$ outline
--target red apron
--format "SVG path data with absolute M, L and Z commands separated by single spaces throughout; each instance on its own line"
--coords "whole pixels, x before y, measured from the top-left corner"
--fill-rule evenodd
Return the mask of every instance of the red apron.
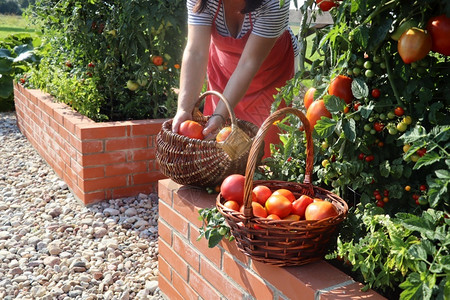
M 286 84 L 286 81 L 292 78 L 294 74 L 294 59 L 293 48 L 290 33 L 286 30 L 277 40 L 274 46 L 257 73 L 253 79 L 243 99 L 238 103 L 234 109 L 235 115 L 239 119 L 248 121 L 260 126 L 270 114 L 271 106 L 274 100 L 273 96 L 277 93 L 276 88 L 280 88 Z M 219 34 L 216 28 L 215 23 L 222 1 L 219 1 L 219 5 L 214 18 L 212 28 L 212 36 L 210 45 L 208 66 L 207 71 L 208 85 L 208 89 L 222 93 L 229 79 L 236 68 L 253 26 L 251 18 L 251 14 L 249 14 L 251 29 L 241 38 L 237 39 L 233 37 L 225 37 Z M 279 143 L 278 131 L 275 125 L 267 133 L 265 140 L 265 152 L 264 157 L 270 156 L 270 143 L 277 144 Z M 205 101 L 204 112 L 205 115 L 211 115 L 214 111 L 219 100 L 218 98 L 207 97 Z

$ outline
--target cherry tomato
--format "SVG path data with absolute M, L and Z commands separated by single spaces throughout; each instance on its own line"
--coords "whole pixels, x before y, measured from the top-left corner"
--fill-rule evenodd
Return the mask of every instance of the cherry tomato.
M 383 124 L 379 122 L 375 122 L 373 126 L 374 126 L 374 129 L 378 132 L 382 131 L 384 127 L 384 124 Z
M 421 148 L 417 150 L 417 155 L 418 153 L 419 157 L 421 157 L 425 155 L 427 151 L 426 148 Z
M 427 24 L 427 29 L 431 36 L 432 40 L 432 45 L 431 49 L 434 51 L 442 54 L 448 56 L 450 55 L 450 18 L 443 14 L 442 15 L 436 16 L 430 19 Z
M 376 88 L 377 89 L 373 89 L 371 93 L 372 97 L 377 98 L 381 97 L 380 96 L 380 90 Z
M 370 162 L 374 160 L 374 156 L 373 155 L 369 155 L 365 157 L 366 162 Z
M 407 124 L 403 123 L 404 122 L 399 122 L 396 127 L 398 131 L 403 132 L 407 130 Z
M 157 66 L 161 66 L 163 63 L 163 58 L 160 56 L 154 56 L 152 59 L 153 64 L 155 64 Z
M 406 190 L 404 191 L 410 191 L 411 189 L 412 188 L 408 185 L 407 186 L 406 185 L 404 189 Z
M 354 111 L 358 111 L 360 106 L 360 102 L 355 102 L 353 106 Z
M 383 208 L 385 204 L 385 201 L 384 203 L 381 199 L 377 201 L 376 204 L 377 206 Z
M 363 160 L 365 157 L 364 153 L 360 153 L 358 156 L 359 161 L 360 160 Z
M 421 29 L 414 27 L 404 32 L 401 36 L 398 42 L 398 52 L 404 63 L 409 64 L 413 62 L 418 61 L 424 58 L 428 54 L 431 49 L 432 39 L 430 35 L 425 31 Z
M 422 191 L 426 191 L 427 189 L 426 185 L 421 185 L 419 189 Z
M 399 107 L 396 107 L 394 111 L 395 115 L 399 116 L 403 116 L 404 114 L 404 110 L 401 106 L 397 106 Z

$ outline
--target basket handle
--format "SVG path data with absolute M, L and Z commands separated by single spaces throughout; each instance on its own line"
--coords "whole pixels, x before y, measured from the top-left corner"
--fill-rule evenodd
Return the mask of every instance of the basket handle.
M 270 127 L 272 126 L 275 121 L 280 120 L 287 114 L 293 114 L 299 117 L 303 124 L 307 143 L 305 175 L 304 182 L 306 184 L 311 184 L 311 178 L 314 160 L 314 144 L 313 144 L 311 128 L 310 124 L 303 112 L 295 108 L 289 107 L 285 107 L 276 111 L 267 118 L 263 123 L 257 133 L 252 144 L 248 158 L 245 175 L 244 194 L 244 217 L 247 219 L 252 217 L 251 194 L 253 187 L 253 179 L 258 155 L 258 151 L 262 144 L 265 136 Z
M 216 91 L 207 91 L 203 93 L 202 93 L 199 98 L 194 109 L 193 115 L 196 114 L 201 114 L 200 109 L 199 111 L 199 106 L 201 102 L 205 97 L 209 95 L 213 95 L 219 97 L 224 103 L 230 115 L 231 124 L 235 126 L 236 126 L 237 123 L 234 111 L 229 103 L 229 101 L 220 93 Z

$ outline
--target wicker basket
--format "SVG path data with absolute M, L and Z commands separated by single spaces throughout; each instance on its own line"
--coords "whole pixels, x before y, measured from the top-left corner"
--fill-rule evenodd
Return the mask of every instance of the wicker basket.
M 310 124 L 302 112 L 293 108 L 283 108 L 270 115 L 262 125 L 256 136 L 251 148 L 246 168 L 244 192 L 244 209 L 243 213 L 226 208 L 223 204 L 226 200 L 219 194 L 216 201 L 216 206 L 227 221 L 236 240 L 239 250 L 254 260 L 277 266 L 293 266 L 305 264 L 322 259 L 328 248 L 330 242 L 337 230 L 339 225 L 346 217 L 348 210 L 347 203 L 338 196 L 322 188 L 312 185 L 311 178 L 314 157 L 312 137 L 310 131 Z M 261 180 L 253 181 L 256 159 L 256 155 L 267 130 L 274 121 L 279 120 L 287 114 L 294 114 L 300 118 L 305 128 L 307 143 L 307 153 L 304 183 L 298 183 L 272 180 L 268 181 Z M 265 185 L 273 191 L 282 188 L 288 189 L 298 198 L 304 194 L 313 197 L 331 200 L 338 212 L 337 216 L 316 221 L 306 220 L 295 221 L 283 220 L 273 220 L 252 216 L 251 195 L 253 187 L 260 184 Z
M 200 96 L 194 109 L 193 114 L 193 120 L 198 122 L 204 126 L 211 116 L 204 116 L 199 110 L 199 105 L 204 98 L 209 95 L 214 95 L 220 98 L 225 104 L 230 114 L 230 118 L 226 122 L 224 126 L 232 126 L 231 132 L 227 139 L 223 142 L 219 143 L 214 140 L 201 140 L 189 138 L 172 132 L 172 119 L 163 123 L 161 131 L 157 134 L 157 141 L 156 158 L 162 173 L 177 183 L 185 185 L 191 185 L 201 187 L 214 187 L 221 183 L 228 175 L 237 173 L 244 174 L 247 160 L 249 152 L 253 139 L 259 128 L 252 123 L 242 120 L 236 118 L 233 111 L 228 102 L 220 93 L 213 91 L 207 91 Z M 257 160 L 260 161 L 264 151 L 259 152 Z

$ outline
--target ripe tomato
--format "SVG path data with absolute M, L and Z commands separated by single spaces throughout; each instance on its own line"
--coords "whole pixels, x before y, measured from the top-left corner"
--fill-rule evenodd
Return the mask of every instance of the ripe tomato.
M 380 96 L 380 90 L 378 89 L 373 89 L 371 93 L 372 97 L 377 98 L 381 97 Z
M 278 216 L 274 214 L 270 214 L 265 218 L 273 220 L 280 220 L 282 219 Z
M 302 195 L 299 199 L 295 200 L 292 204 L 292 213 L 298 215 L 302 218 L 306 217 L 305 216 L 305 211 L 308 205 L 314 202 L 314 200 L 310 197 L 306 195 Z
M 160 56 L 154 56 L 152 59 L 153 64 L 157 66 L 161 66 L 163 63 L 163 58 Z
M 328 89 L 328 92 L 330 95 L 334 95 L 342 99 L 348 104 L 352 102 L 353 98 L 352 90 L 351 89 L 352 79 L 349 77 L 343 75 L 339 75 L 333 79 Z
M 179 134 L 190 138 L 203 140 L 204 138 L 202 131 L 203 131 L 203 126 L 197 122 L 190 120 L 186 120 L 180 124 L 179 130 Z
M 274 191 L 272 195 L 281 195 L 287 198 L 291 203 L 296 200 L 296 198 L 292 192 L 286 189 L 276 189 L 278 190 Z
M 427 151 L 426 148 L 421 148 L 416 151 L 416 152 L 419 156 L 420 157 L 424 156 L 425 155 Z
M 317 100 L 312 103 L 307 111 L 306 116 L 311 126 L 311 131 L 313 131 L 315 125 L 318 120 L 320 120 L 322 116 L 329 118 L 331 118 L 331 113 L 326 109 L 325 104 L 323 100 Z
M 442 15 L 436 16 L 430 19 L 427 24 L 427 29 L 431 36 L 432 40 L 432 50 L 447 56 L 450 56 L 450 18 L 444 14 Z
M 373 126 L 376 131 L 379 132 L 383 130 L 384 126 L 384 124 L 379 122 L 375 122 Z
M 404 32 L 401 36 L 398 42 L 398 52 L 404 63 L 408 64 L 422 59 L 428 54 L 431 49 L 432 40 L 429 34 L 423 30 L 415 27 L 413 27 Z
M 226 201 L 223 205 L 227 208 L 231 209 L 232 210 L 238 211 L 240 210 L 240 206 L 236 201 L 230 200 L 231 201 Z
M 282 219 L 283 220 L 295 221 L 299 221 L 301 219 L 300 216 L 299 216 L 295 214 L 291 214 L 287 216 Z
M 271 195 L 267 200 L 265 204 L 265 207 L 268 214 L 275 214 L 281 218 L 283 218 L 287 216 L 291 213 L 292 208 L 292 204 L 290 200 L 288 200 L 285 196 L 279 195 Z
M 231 132 L 231 127 L 229 126 L 225 126 L 227 127 L 222 128 L 219 132 L 216 137 L 216 141 L 218 142 L 222 142 L 225 141 Z
M 268 214 L 266 210 L 260 203 L 256 202 L 252 202 L 252 207 L 253 215 L 256 217 L 266 218 Z
M 403 116 L 404 112 L 404 110 L 401 106 L 397 106 L 399 107 L 396 107 L 394 111 L 395 115 L 399 116 Z
M 265 205 L 266 200 L 272 195 L 272 191 L 266 186 L 262 185 L 258 185 L 253 188 L 253 192 L 255 193 L 255 201 L 261 204 L 261 205 Z
M 314 101 L 314 95 L 316 91 L 316 89 L 314 87 L 310 87 L 307 91 L 304 96 L 304 105 L 306 109 L 307 111 L 309 107 Z
M 336 209 L 332 203 L 327 201 L 314 201 L 314 202 L 308 205 L 305 211 L 305 219 L 308 220 L 319 220 L 339 215 Z
M 322 11 L 328 11 L 333 7 L 335 7 L 339 5 L 333 0 L 316 0 L 316 2 L 319 7 Z
M 243 175 L 237 174 L 232 174 L 225 178 L 222 183 L 220 188 L 222 196 L 226 201 L 236 201 L 238 204 L 243 205 L 244 189 L 245 178 Z

